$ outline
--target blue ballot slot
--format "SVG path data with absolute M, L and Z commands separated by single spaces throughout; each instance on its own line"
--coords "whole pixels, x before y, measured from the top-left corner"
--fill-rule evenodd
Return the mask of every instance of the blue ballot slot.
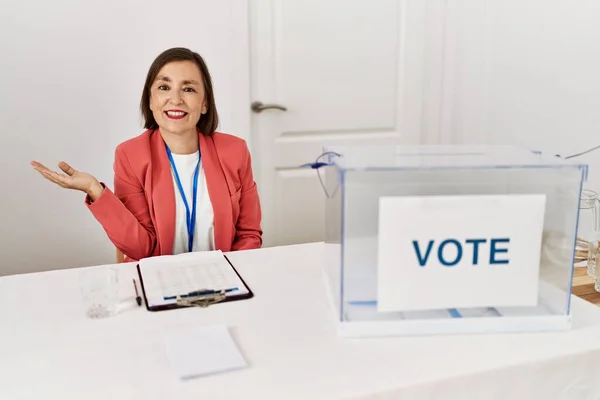
M 342 336 L 357 337 L 461 333 L 486 333 L 566 330 L 571 327 L 570 304 L 580 193 L 587 176 L 587 165 L 512 146 L 485 146 L 452 145 L 447 146 L 333 146 L 324 148 L 324 156 L 313 165 L 323 186 L 325 201 L 325 262 L 324 279 L 333 314 Z

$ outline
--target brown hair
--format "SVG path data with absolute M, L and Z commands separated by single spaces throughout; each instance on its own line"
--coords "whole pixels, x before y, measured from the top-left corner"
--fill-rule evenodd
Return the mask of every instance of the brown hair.
M 153 62 L 149 69 L 146 79 L 141 99 L 140 106 L 141 112 L 144 119 L 144 129 L 157 129 L 158 125 L 155 120 L 150 105 L 150 94 L 151 87 L 161 69 L 167 64 L 171 62 L 184 61 L 192 61 L 197 65 L 201 73 L 206 98 L 207 108 L 207 112 L 201 116 L 197 124 L 198 130 L 203 134 L 209 136 L 213 134 L 217 128 L 218 124 L 218 115 L 215 103 L 211 77 L 208 69 L 202 57 L 198 54 L 186 48 L 171 48 L 161 53 Z

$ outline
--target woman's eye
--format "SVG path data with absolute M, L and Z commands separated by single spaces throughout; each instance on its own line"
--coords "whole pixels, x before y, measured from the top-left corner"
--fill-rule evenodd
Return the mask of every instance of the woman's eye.
M 195 92 L 195 89 L 193 88 L 184 88 L 184 92 Z
M 167 90 L 169 89 L 167 85 L 160 85 L 158 88 L 158 90 Z

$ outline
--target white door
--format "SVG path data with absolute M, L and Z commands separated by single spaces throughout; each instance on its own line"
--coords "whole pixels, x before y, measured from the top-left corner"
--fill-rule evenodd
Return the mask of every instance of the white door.
M 424 64 L 434 62 L 428 54 L 438 54 L 435 50 L 427 52 L 425 27 L 437 17 L 427 11 L 423 0 L 256 0 L 250 2 L 251 48 L 251 102 L 261 102 L 266 109 L 252 113 L 252 148 L 254 168 L 263 207 L 264 247 L 323 240 L 324 208 L 325 197 L 315 170 L 298 166 L 314 161 L 321 154 L 323 145 L 338 144 L 381 144 L 390 143 L 421 144 L 421 133 L 428 111 L 423 106 L 424 99 L 431 90 L 424 83 Z

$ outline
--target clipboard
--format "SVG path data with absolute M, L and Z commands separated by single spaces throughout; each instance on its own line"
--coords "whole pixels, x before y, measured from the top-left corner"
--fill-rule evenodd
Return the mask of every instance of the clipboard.
M 179 298 L 174 301 L 170 300 L 166 303 L 151 305 L 152 301 L 149 301 L 150 296 L 147 285 L 148 279 L 144 280 L 144 274 L 140 265 L 144 260 L 140 260 L 136 267 L 142 292 L 143 299 L 147 310 L 153 312 L 194 307 L 205 307 L 216 304 L 249 299 L 254 297 L 254 294 L 229 259 L 224 254 L 219 251 L 208 252 L 186 253 L 185 255 L 153 257 L 152 262 L 153 264 L 152 269 L 161 269 L 168 273 L 170 268 L 177 268 L 184 264 L 187 268 L 196 268 L 200 270 L 207 267 L 202 259 L 203 253 L 210 253 L 210 255 L 216 257 L 227 262 L 219 265 L 218 269 L 223 269 L 227 268 L 230 280 L 234 278 L 241 287 L 240 294 L 233 293 L 227 293 L 223 290 L 216 289 L 214 294 L 185 297 L 186 293 L 172 293 Z M 193 291 L 212 290 L 215 288 L 201 287 L 196 287 Z M 164 267 L 158 265 L 162 260 L 166 261 Z M 182 260 L 183 264 L 177 264 L 177 260 Z M 158 295 L 154 294 L 155 299 Z M 197 260 L 193 260 L 196 256 Z

